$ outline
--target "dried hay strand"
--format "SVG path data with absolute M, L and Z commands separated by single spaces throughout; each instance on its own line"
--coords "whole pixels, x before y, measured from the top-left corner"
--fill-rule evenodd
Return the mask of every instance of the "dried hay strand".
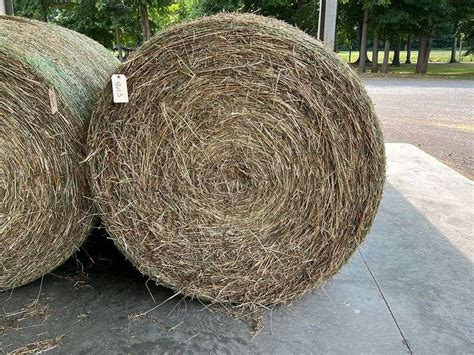
M 85 158 L 85 142 L 91 107 L 110 74 L 119 62 L 105 48 L 84 36 L 58 26 L 21 18 L 0 16 L 0 247 L 0 289 L 10 289 L 23 285 L 40 277 L 61 264 L 79 247 L 89 232 L 92 218 L 90 214 L 92 202 L 86 198 L 91 195 L 84 166 L 79 163 Z M 58 112 L 52 114 L 49 91 L 53 89 L 57 100 Z
M 177 25 L 159 34 L 141 48 L 118 72 L 128 77 L 129 104 L 113 104 L 110 84 L 102 93 L 92 115 L 88 138 L 89 156 L 93 193 L 104 222 L 116 244 L 142 273 L 182 294 L 222 304 L 234 310 L 266 306 L 286 302 L 315 288 L 340 269 L 362 241 L 370 228 L 380 201 L 385 177 L 385 158 L 382 133 L 371 103 L 359 79 L 343 61 L 305 33 L 280 21 L 253 15 L 220 14 Z
M 38 354 L 45 353 L 56 348 L 60 346 L 64 343 L 64 339 L 65 335 L 64 334 L 53 338 L 29 343 L 7 353 L 7 355 L 17 355 L 34 354 Z

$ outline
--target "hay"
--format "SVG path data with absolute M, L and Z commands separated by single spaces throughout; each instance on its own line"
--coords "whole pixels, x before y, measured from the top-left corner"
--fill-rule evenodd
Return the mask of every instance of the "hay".
M 29 343 L 7 353 L 7 355 L 17 355 L 34 354 L 38 354 L 45 353 L 58 347 L 63 344 L 65 335 L 64 334 L 53 338 Z
M 346 262 L 368 232 L 380 201 L 385 177 L 385 160 L 382 134 L 370 100 L 356 75 L 339 58 L 303 32 L 279 21 L 252 15 L 221 14 L 178 25 L 158 34 L 118 70 L 128 77 L 130 104 L 112 104 L 110 85 L 104 90 L 92 115 L 88 141 L 93 192 L 106 226 L 116 244 L 141 272 L 185 295 L 239 307 L 276 304 L 288 301 L 309 291 L 326 280 Z
M 57 26 L 20 18 L 0 16 L 0 247 L 0 289 L 9 289 L 23 285 L 42 276 L 64 262 L 80 245 L 88 233 L 91 224 L 89 190 L 84 167 L 79 164 L 84 157 L 86 126 L 90 115 L 91 107 L 104 83 L 118 63 L 111 53 L 98 44 L 84 36 Z M 54 89 L 58 105 L 58 112 L 52 113 L 49 94 L 50 89 Z

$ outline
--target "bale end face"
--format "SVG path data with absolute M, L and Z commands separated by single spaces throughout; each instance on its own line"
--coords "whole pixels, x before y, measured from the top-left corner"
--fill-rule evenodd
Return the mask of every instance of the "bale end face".
M 380 201 L 384 182 L 384 150 L 381 130 L 370 100 L 356 75 L 338 57 L 302 31 L 276 20 L 250 15 L 222 14 L 181 24 L 164 31 L 145 44 L 119 71 L 128 77 L 129 104 L 112 104 L 110 85 L 104 90 L 93 113 L 88 140 L 89 150 L 94 153 L 90 163 L 93 190 L 104 221 L 117 246 L 144 273 L 158 282 L 186 295 L 216 302 L 243 305 L 270 305 L 285 302 L 303 294 L 325 281 L 347 261 L 368 232 Z

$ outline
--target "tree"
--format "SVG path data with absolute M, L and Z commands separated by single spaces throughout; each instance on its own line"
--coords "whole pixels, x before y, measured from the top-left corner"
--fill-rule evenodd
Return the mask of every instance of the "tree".
M 364 0 L 363 4 L 364 10 L 364 18 L 362 24 L 362 36 L 360 41 L 361 43 L 360 47 L 360 51 L 361 55 L 359 57 L 359 71 L 365 72 L 365 67 L 367 60 L 367 43 L 368 25 L 369 15 L 372 11 L 372 16 L 375 17 L 374 14 L 380 7 L 386 7 L 390 5 L 391 0 Z
M 84 34 L 100 43 L 106 47 L 111 48 L 113 43 L 116 38 L 115 27 L 118 27 L 125 31 L 134 32 L 136 29 L 136 24 L 134 27 L 133 14 L 130 8 L 118 1 L 114 2 L 105 0 L 83 0 L 76 3 L 72 3 L 60 9 L 52 20 L 63 26 Z
M 148 8 L 148 2 L 145 0 L 137 0 L 137 4 L 140 15 L 140 18 L 142 27 L 143 41 L 148 41 L 151 37 L 151 33 L 149 17 Z
M 460 33 L 461 28 L 465 28 L 465 24 L 472 21 L 474 10 L 474 0 L 450 0 L 449 4 L 451 8 L 450 16 L 451 24 L 451 33 L 452 31 L 451 40 L 451 57 L 449 63 L 457 63 L 456 57 L 457 41 L 458 36 L 461 32 Z
M 121 1 L 109 0 L 96 0 L 95 8 L 102 19 L 101 23 L 105 26 L 105 30 L 108 34 L 112 32 L 113 36 L 114 47 L 117 51 L 119 60 L 122 61 L 126 58 L 123 53 L 123 48 L 127 46 L 132 47 L 137 46 L 141 38 L 139 35 L 139 26 L 136 20 L 136 13 L 134 9 L 131 5 Z
M 359 57 L 356 62 L 358 65 L 359 71 L 365 72 L 366 68 L 366 64 L 370 62 L 367 55 L 368 40 L 369 28 L 371 20 L 375 11 L 379 7 L 387 6 L 390 2 L 390 0 L 356 0 L 358 1 L 343 0 L 339 8 L 338 22 L 345 22 L 345 33 L 351 33 L 352 29 L 356 29 L 359 34 Z
M 342 0 L 338 6 L 337 33 L 344 36 L 347 36 L 343 42 L 349 42 L 351 47 L 359 48 L 359 55 L 357 59 L 353 64 L 359 65 L 361 56 L 365 56 L 365 62 L 368 63 L 369 61 L 367 57 L 367 50 L 362 50 L 362 44 L 364 21 L 364 14 L 365 10 L 364 8 L 365 0 L 359 0 L 355 1 L 347 0 Z
M 31 18 L 39 20 L 46 22 L 48 21 L 49 3 L 47 0 L 15 0 L 13 3 L 15 11 L 15 15 Z
M 239 0 L 202 0 L 197 6 L 197 11 L 199 15 L 206 15 L 215 14 L 223 11 L 228 12 L 240 12 L 244 9 L 245 5 L 243 1 Z
M 382 67 L 382 71 L 383 73 L 387 73 L 388 71 L 389 53 L 390 49 L 390 41 L 387 35 L 385 39 L 384 50 L 384 54 Z
M 118 2 L 128 7 L 135 8 L 139 15 L 139 21 L 141 26 L 142 38 L 142 42 L 148 41 L 156 30 L 157 26 L 153 21 L 150 21 L 150 12 L 154 10 L 166 8 L 171 5 L 175 1 L 169 0 L 132 0 L 125 2 L 122 0 L 101 0 L 109 3 L 116 7 Z
M 379 35 L 377 31 L 376 30 L 374 34 L 373 47 L 372 66 L 372 71 L 373 73 L 377 73 L 378 71 L 378 61 L 379 49 L 378 51 L 379 45 Z
M 397 37 L 396 35 L 394 50 L 394 54 L 391 65 L 399 67 L 401 65 L 400 62 L 400 53 L 401 41 L 401 37 L 399 34 Z
M 407 34 L 406 52 L 406 57 L 405 64 L 411 64 L 411 52 L 412 40 L 412 36 L 409 34 L 408 36 Z
M 464 55 L 466 55 L 465 56 L 474 54 L 474 18 L 469 19 L 471 20 L 466 21 L 461 25 L 460 29 L 460 33 L 464 34 L 464 40 L 466 51 Z
M 319 0 L 15 0 L 17 14 L 46 21 L 51 21 L 85 34 L 108 47 L 115 46 L 120 56 L 122 47 L 135 47 L 148 39 L 157 31 L 185 18 L 225 11 L 256 12 L 262 15 L 272 16 L 297 26 L 312 35 L 316 36 L 318 24 Z M 433 38 L 436 33 L 438 44 L 447 45 L 452 44 L 452 60 L 456 59 L 456 40 L 462 33 L 467 42 L 468 51 L 472 51 L 472 27 L 473 0 L 341 0 L 339 4 L 337 27 L 338 44 L 350 49 L 359 47 L 359 58 L 356 62 L 360 71 L 365 71 L 367 63 L 370 63 L 367 53 L 369 38 L 373 39 L 372 70 L 378 71 L 378 52 L 382 50 L 382 41 L 386 44 L 383 48 L 386 52 L 390 47 L 385 46 L 394 43 L 394 52 L 393 65 L 400 65 L 399 56 L 400 50 L 406 39 L 407 59 L 406 63 L 410 63 L 411 44 L 414 37 L 419 39 L 419 59 L 416 71 L 420 73 L 426 72 Z
M 404 8 L 401 0 L 393 0 L 389 3 L 386 3 L 381 6 L 374 7 L 373 12 L 372 31 L 377 34 L 377 38 L 384 38 L 384 61 L 382 67 L 382 71 L 386 73 L 388 69 L 388 63 L 390 51 L 390 45 L 393 41 L 395 45 L 394 57 L 391 65 L 400 66 L 400 43 L 402 33 L 409 27 L 408 15 Z M 374 46 L 373 51 L 378 51 L 378 45 Z M 372 70 L 376 71 L 377 67 L 373 65 Z
M 319 9 L 319 0 L 200 0 L 196 6 L 196 13 L 199 15 L 208 15 L 218 13 L 223 11 L 230 12 L 256 12 L 261 15 L 267 16 L 271 16 L 289 23 L 296 26 L 310 34 L 316 36 L 317 32 Z
M 394 53 L 392 63 L 393 66 L 401 66 L 400 59 L 401 39 L 413 31 L 413 21 L 407 11 L 403 0 L 391 0 L 391 3 L 374 8 L 373 31 L 378 33 L 379 37 L 384 38 L 385 42 L 384 49 L 384 63 L 382 66 L 382 71 L 387 73 L 390 50 L 390 44 L 394 42 Z
M 339 43 L 341 43 L 350 49 L 355 48 L 360 48 L 360 19 L 362 16 L 361 6 L 357 2 L 351 1 L 343 1 L 338 4 L 338 11 L 336 25 L 336 37 Z M 359 62 L 358 58 L 354 64 Z
M 425 74 L 427 70 L 434 35 L 446 22 L 449 16 L 451 8 L 449 4 L 449 0 L 403 0 L 406 11 L 410 14 L 410 20 L 413 24 L 414 33 L 419 37 L 419 41 L 418 58 L 415 72 L 421 74 Z
M 365 4 L 363 15 L 363 17 L 361 39 L 360 51 L 359 64 L 358 68 L 360 72 L 365 72 L 366 70 L 367 54 L 366 56 L 367 50 L 367 35 L 368 31 L 369 9 L 369 5 Z

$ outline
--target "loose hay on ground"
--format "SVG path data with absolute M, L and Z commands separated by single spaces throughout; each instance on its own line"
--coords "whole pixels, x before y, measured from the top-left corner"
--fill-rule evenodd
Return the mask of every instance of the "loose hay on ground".
M 80 163 L 84 156 L 84 144 L 91 107 L 103 85 L 118 63 L 111 53 L 98 44 L 84 36 L 61 27 L 21 18 L 0 16 L 0 248 L 0 290 L 21 286 L 40 277 L 65 261 L 81 244 L 88 233 L 91 224 L 89 190 L 84 167 Z M 58 104 L 58 112 L 53 115 L 49 95 L 50 88 L 54 90 Z
M 307 34 L 280 21 L 253 15 L 222 14 L 177 25 L 155 36 L 118 70 L 128 78 L 130 104 L 113 104 L 110 84 L 103 92 L 92 116 L 88 140 L 93 192 L 104 222 L 116 244 L 141 272 L 185 295 L 241 307 L 277 304 L 301 295 L 325 281 L 347 261 L 368 232 L 380 202 L 385 176 L 385 160 L 382 133 L 371 103 L 359 79 L 340 59 Z

